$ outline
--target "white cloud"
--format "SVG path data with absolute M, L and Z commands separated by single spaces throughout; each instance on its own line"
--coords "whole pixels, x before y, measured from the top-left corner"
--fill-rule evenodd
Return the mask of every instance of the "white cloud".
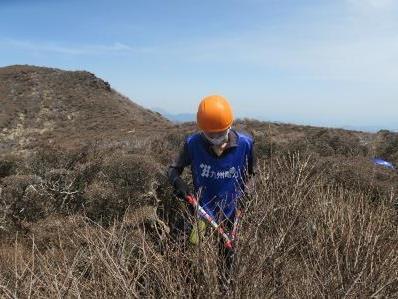
M 222 36 L 218 38 L 186 41 L 166 48 L 170 55 L 198 63 L 228 64 L 232 65 L 261 67 L 265 69 L 276 68 L 295 76 L 329 80 L 338 80 L 376 84 L 396 86 L 396 79 L 398 75 L 398 18 L 392 18 L 389 10 L 379 13 L 376 17 L 372 18 L 357 12 L 353 12 L 349 7 L 343 7 L 339 13 L 342 17 L 337 20 L 333 17 L 326 19 L 309 18 L 304 25 L 295 23 L 273 26 L 272 31 L 261 29 L 256 31 L 239 33 L 228 37 Z M 387 0 L 344 0 L 354 4 L 380 7 L 395 6 L 398 3 Z
M 58 43 L 52 42 L 34 42 L 26 40 L 4 39 L 0 40 L 0 44 L 3 48 L 6 47 L 11 48 L 31 51 L 36 52 L 48 52 L 60 54 L 71 55 L 95 55 L 116 53 L 139 52 L 147 52 L 151 50 L 150 48 L 138 47 L 134 47 L 118 42 L 111 44 L 107 45 L 95 44 L 91 45 L 87 44 L 81 45 L 62 45 Z
M 211 63 L 215 65 L 235 65 L 239 68 L 248 66 L 266 69 L 278 69 L 292 75 L 325 80 L 337 80 L 359 82 L 372 82 L 395 83 L 398 76 L 398 34 L 394 35 L 376 36 L 359 35 L 355 37 L 321 38 L 300 38 L 289 36 L 268 37 L 259 32 L 229 38 L 197 41 L 168 47 L 169 54 L 198 64 Z M 331 35 L 325 32 L 326 36 Z
M 356 6 L 358 8 L 364 9 L 365 8 L 382 9 L 386 9 L 390 8 L 396 4 L 395 1 L 396 0 L 347 0 L 349 4 Z

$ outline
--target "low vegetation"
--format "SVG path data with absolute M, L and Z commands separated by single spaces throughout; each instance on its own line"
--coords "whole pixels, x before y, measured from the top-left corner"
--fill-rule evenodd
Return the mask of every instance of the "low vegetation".
M 29 111 L 24 112 L 18 102 L 27 100 L 22 96 L 33 92 L 44 106 L 47 98 L 39 87 L 59 86 L 50 80 L 42 68 L 40 75 L 32 75 L 29 66 L 20 70 L 0 69 L 0 75 L 7 78 L 0 87 L 10 93 L 10 114 L 21 113 L 19 118 L 1 117 L 2 128 L 0 135 L 0 297 L 8 298 L 43 297 L 123 298 L 148 297 L 221 297 L 227 295 L 239 298 L 398 298 L 398 175 L 396 171 L 374 165 L 370 158 L 380 156 L 398 165 L 398 134 L 383 130 L 376 134 L 245 120 L 236 121 L 235 127 L 253 135 L 256 141 L 257 175 L 244 200 L 246 207 L 241 223 L 231 284 L 227 287 L 222 283 L 223 259 L 219 255 L 217 234 L 210 230 L 196 247 L 187 243 L 187 229 L 197 221 L 189 214 L 187 205 L 174 197 L 165 175 L 167 167 L 180 148 L 185 136 L 196 130 L 194 123 L 173 125 L 155 114 L 135 106 L 124 111 L 125 102 L 118 96 L 112 109 L 122 119 L 121 123 L 109 117 L 106 124 L 97 118 L 90 124 L 81 119 L 74 128 L 71 107 L 67 108 L 69 118 L 55 117 L 59 107 L 67 107 L 61 98 L 58 106 L 52 109 L 53 124 L 45 116 L 33 113 L 37 110 L 31 101 Z M 101 93 L 99 110 L 112 106 L 110 86 L 86 72 L 66 73 L 56 70 L 71 100 L 67 103 L 83 109 L 89 102 L 77 102 L 77 93 L 87 94 L 87 99 L 96 99 L 93 89 Z M 146 116 L 157 124 L 149 129 Z M 183 178 L 191 183 L 188 169 Z M 71 87 L 77 84 L 80 91 L 75 93 Z M 9 82 L 19 83 L 9 90 Z M 130 119 L 134 128 L 127 128 Z M 42 84 L 43 77 L 51 81 Z M 48 101 L 50 106 L 58 102 Z
M 210 232 L 197 248 L 187 244 L 183 231 L 177 230 L 183 218 L 195 222 L 188 214 L 186 205 L 174 198 L 165 177 L 166 162 L 179 145 L 174 140 L 178 138 L 173 132 L 171 137 L 147 141 L 145 156 L 133 149 L 100 150 L 93 145 L 79 151 L 66 152 L 55 148 L 43 150 L 27 159 L 20 160 L 8 158 L 2 161 L 5 170 L 1 183 L 1 207 L 0 292 L 6 297 L 150 297 L 218 297 L 227 291 L 221 287 L 219 276 L 223 273 L 217 247 L 217 235 Z M 247 207 L 242 223 L 233 274 L 234 280 L 227 292 L 236 297 L 274 297 L 291 298 L 314 297 L 398 297 L 398 235 L 397 231 L 396 190 L 397 175 L 392 171 L 374 166 L 362 156 L 323 156 L 311 151 L 289 153 L 282 151 L 258 157 L 257 183 L 250 188 L 246 201 Z

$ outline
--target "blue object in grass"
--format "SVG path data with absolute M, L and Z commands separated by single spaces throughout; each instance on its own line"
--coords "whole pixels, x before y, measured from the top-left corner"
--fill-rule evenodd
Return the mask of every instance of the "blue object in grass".
M 384 160 L 380 158 L 376 158 L 372 159 L 372 160 L 375 165 L 379 165 L 389 169 L 395 170 L 395 169 L 394 165 L 390 162 Z

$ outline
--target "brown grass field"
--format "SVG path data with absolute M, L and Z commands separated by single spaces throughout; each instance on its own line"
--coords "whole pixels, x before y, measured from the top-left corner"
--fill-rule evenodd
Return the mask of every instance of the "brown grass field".
M 375 134 L 334 129 L 261 122 L 253 120 L 238 120 L 234 126 L 253 135 L 256 141 L 257 175 L 245 198 L 246 208 L 241 224 L 231 285 L 226 290 L 220 283 L 224 261 L 219 255 L 217 234 L 210 229 L 198 246 L 189 245 L 182 231 L 177 230 L 184 219 L 194 226 L 196 221 L 189 214 L 186 204 L 175 198 L 165 176 L 166 169 L 187 135 L 196 130 L 194 123 L 174 125 L 156 114 L 134 104 L 126 102 L 104 82 L 88 73 L 20 67 L 0 69 L 0 99 L 3 103 L 0 120 L 0 298 L 92 298 L 181 297 L 218 298 L 226 295 L 237 298 L 398 298 L 398 175 L 395 171 L 373 165 L 370 159 L 377 155 L 398 164 L 398 137 L 396 133 L 381 131 Z M 98 101 L 98 110 L 90 114 L 89 101 Z M 100 116 L 110 111 L 115 115 L 102 122 Z M 41 105 L 47 101 L 50 109 L 44 111 Z M 189 170 L 183 176 L 190 183 Z M 51 78 L 62 78 L 62 83 Z

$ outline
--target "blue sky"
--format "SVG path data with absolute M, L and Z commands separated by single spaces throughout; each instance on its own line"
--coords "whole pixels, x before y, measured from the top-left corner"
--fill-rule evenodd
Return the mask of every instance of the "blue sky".
M 171 113 L 194 113 L 201 96 L 218 92 L 230 99 L 237 116 L 288 122 L 333 126 L 369 126 L 394 129 L 398 128 L 398 0 L 281 0 L 167 1 L 87 0 L 83 1 L 17 0 L 0 0 L 0 66 L 15 64 L 29 64 L 54 67 L 71 70 L 87 70 L 110 82 L 113 87 L 143 106 L 163 108 Z

